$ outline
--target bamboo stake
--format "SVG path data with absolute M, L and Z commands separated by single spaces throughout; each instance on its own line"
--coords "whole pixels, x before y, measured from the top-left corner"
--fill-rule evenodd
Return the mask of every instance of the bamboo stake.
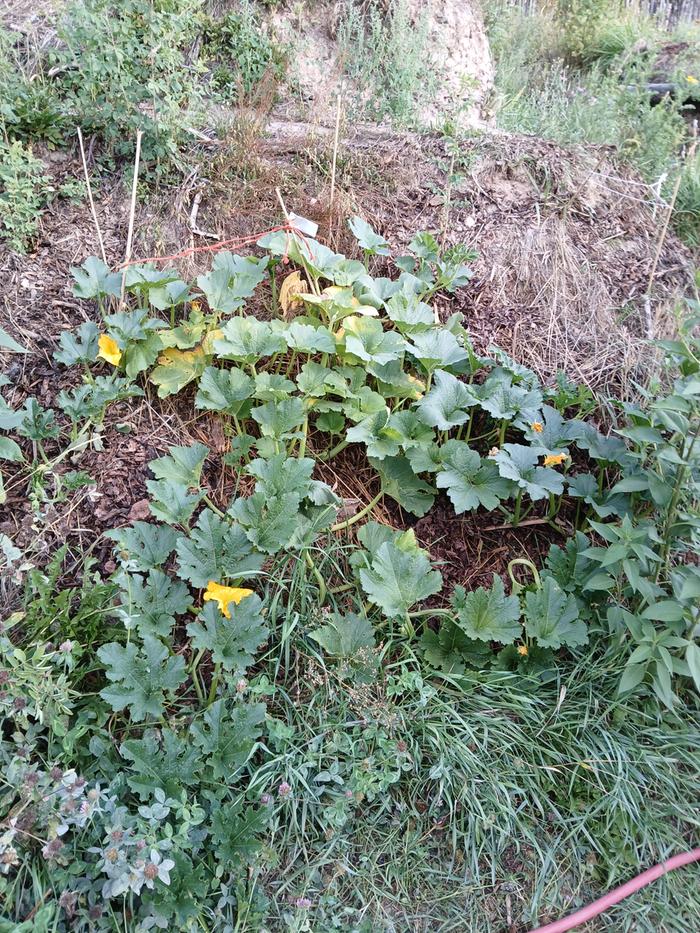
M 131 258 L 137 191 L 137 187 L 140 158 L 142 131 L 137 130 L 136 148 L 133 179 L 128 233 L 124 263 L 128 264 Z M 122 276 L 121 295 L 120 301 L 123 303 L 124 299 L 126 268 Z
M 81 128 L 77 126 L 77 131 L 82 162 L 90 206 L 93 220 L 96 230 L 103 262 L 107 264 L 106 254 L 103 240 L 98 220 L 92 192 L 88 170 Z

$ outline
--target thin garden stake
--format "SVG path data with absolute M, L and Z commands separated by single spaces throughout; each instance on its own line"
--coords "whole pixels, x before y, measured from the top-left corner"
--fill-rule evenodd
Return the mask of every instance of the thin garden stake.
M 338 150 L 339 144 L 340 123 L 341 117 L 341 104 L 342 100 L 340 92 L 337 97 L 337 106 L 335 128 L 331 175 L 331 184 L 329 200 L 329 213 L 332 223 L 332 211 L 334 199 Z
M 129 263 L 131 256 L 135 214 L 137 191 L 137 187 L 140 158 L 142 131 L 138 129 L 137 133 L 135 158 L 129 221 L 125 258 L 125 266 Z M 121 294 L 120 300 L 123 304 L 124 297 L 126 270 L 125 270 L 122 277 Z
M 77 131 L 81 156 L 90 207 L 96 230 L 103 262 L 107 264 L 106 254 L 102 236 L 96 212 L 90 181 L 87 164 L 81 128 L 77 126 Z

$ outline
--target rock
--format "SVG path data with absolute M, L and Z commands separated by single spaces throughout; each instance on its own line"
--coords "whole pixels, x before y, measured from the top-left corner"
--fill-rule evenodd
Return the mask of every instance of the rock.
M 149 501 L 146 499 L 141 499 L 134 503 L 133 504 L 128 514 L 128 520 L 131 522 L 146 520 L 150 515 Z

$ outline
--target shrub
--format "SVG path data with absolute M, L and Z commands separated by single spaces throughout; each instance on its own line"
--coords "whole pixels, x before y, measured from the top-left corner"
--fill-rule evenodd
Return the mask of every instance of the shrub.
M 614 0 L 557 0 L 556 18 L 561 32 L 561 46 L 566 57 L 573 61 L 580 61 L 584 59 L 596 37 L 600 34 L 601 27 L 614 16 L 619 9 L 619 3 Z
M 0 234 L 12 250 L 22 253 L 26 252 L 37 232 L 40 214 L 48 196 L 48 179 L 43 173 L 43 162 L 34 156 L 31 148 L 16 141 L 8 144 L 0 142 L 0 213 L 1 221 Z
M 201 0 L 137 0 L 115 3 L 110 0 L 75 0 L 68 9 L 59 32 L 68 49 L 59 56 L 65 68 L 60 82 L 65 109 L 87 134 L 96 134 L 111 155 L 124 156 L 133 152 L 137 130 L 143 130 L 142 154 L 145 161 L 165 164 L 178 159 L 178 148 L 189 120 L 188 112 L 197 102 L 195 75 L 186 58 L 186 50 L 195 37 L 196 15 Z

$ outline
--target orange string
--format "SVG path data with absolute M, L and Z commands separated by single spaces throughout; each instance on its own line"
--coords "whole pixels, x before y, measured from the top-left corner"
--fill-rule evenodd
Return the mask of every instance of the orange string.
M 301 237 L 311 256 L 311 251 L 302 233 L 290 224 L 285 224 L 273 227 L 260 233 L 196 247 L 189 248 L 168 256 L 158 256 L 131 260 L 118 265 L 116 269 L 122 269 L 131 265 L 172 261 L 183 258 L 189 255 L 208 252 L 217 252 L 229 247 L 238 248 L 248 245 L 255 245 L 260 238 L 269 234 L 283 231 L 288 234 L 293 233 Z M 283 258 L 283 262 L 288 261 L 289 237 Z

